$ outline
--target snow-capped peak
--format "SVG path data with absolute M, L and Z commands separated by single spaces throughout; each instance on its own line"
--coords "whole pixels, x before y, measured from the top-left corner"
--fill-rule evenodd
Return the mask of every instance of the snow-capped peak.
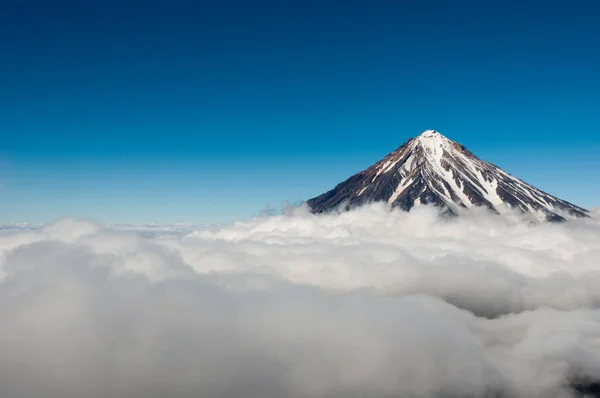
M 435 130 L 426 130 L 414 139 L 410 139 L 396 150 L 369 168 L 353 176 L 330 191 L 308 201 L 314 212 L 321 212 L 332 209 L 345 202 L 350 206 L 376 201 L 383 201 L 409 211 L 415 205 L 430 203 L 444 207 L 454 214 L 460 208 L 468 209 L 473 207 L 484 206 L 500 214 L 511 208 L 528 213 L 541 214 L 552 220 L 560 220 L 573 217 L 585 217 L 588 211 L 546 193 L 512 176 L 495 166 L 479 159 L 462 145 L 450 140 Z
M 413 147 L 422 147 L 430 161 L 435 161 L 439 162 L 444 151 L 452 151 L 452 142 L 440 133 L 434 130 L 426 130 L 414 140 Z
M 435 130 L 426 130 L 417 137 L 418 138 L 428 138 L 438 136 L 442 136 L 440 137 L 446 138 L 437 131 Z

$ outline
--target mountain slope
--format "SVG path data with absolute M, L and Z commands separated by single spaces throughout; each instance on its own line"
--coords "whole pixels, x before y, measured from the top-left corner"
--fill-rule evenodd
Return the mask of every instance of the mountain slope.
M 542 216 L 551 221 L 560 221 L 570 218 L 587 216 L 588 211 L 544 192 L 505 172 L 494 165 L 479 159 L 462 145 L 448 139 L 436 131 L 429 129 L 417 137 L 409 140 L 393 152 L 369 168 L 356 174 L 327 192 L 307 201 L 313 212 L 320 213 L 335 209 L 341 206 L 352 207 L 372 202 L 384 201 L 393 206 L 408 210 L 418 204 L 432 204 L 443 207 L 452 213 L 457 214 L 460 208 L 466 209 L 484 206 L 497 213 L 502 213 L 512 209 L 519 209 L 523 212 Z

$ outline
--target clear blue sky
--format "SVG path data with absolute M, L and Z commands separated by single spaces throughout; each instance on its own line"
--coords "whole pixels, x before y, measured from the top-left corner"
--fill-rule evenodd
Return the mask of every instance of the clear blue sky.
M 0 8 L 0 222 L 42 222 L 66 215 L 111 222 L 227 222 L 251 216 L 269 203 L 309 199 L 369 165 L 424 129 L 435 129 L 465 145 L 480 157 L 556 195 L 586 207 L 600 205 L 600 2 L 594 1 L 193 1 L 46 1 L 2 0 Z

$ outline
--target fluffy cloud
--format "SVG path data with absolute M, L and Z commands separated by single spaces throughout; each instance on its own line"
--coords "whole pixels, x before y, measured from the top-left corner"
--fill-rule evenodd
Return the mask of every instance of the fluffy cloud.
M 302 209 L 224 227 L 195 229 L 185 226 L 115 228 L 67 218 L 39 228 L 3 230 L 0 236 L 0 395 L 13 398 L 70 397 L 315 397 L 571 397 L 594 391 L 600 376 L 600 222 L 596 217 L 562 224 L 529 224 L 513 218 L 470 213 L 457 219 L 440 219 L 432 208 L 418 208 L 408 214 L 373 204 L 347 213 L 313 216 Z

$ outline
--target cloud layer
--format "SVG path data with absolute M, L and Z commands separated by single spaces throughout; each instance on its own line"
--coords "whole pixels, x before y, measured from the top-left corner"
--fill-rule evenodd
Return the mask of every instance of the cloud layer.
M 12 398 L 61 397 L 65 398 L 158 397 L 349 397 L 574 397 L 600 380 L 600 225 L 598 217 L 561 224 L 530 224 L 481 212 L 450 220 L 440 219 L 432 208 L 418 208 L 407 214 L 374 204 L 347 213 L 313 216 L 302 209 L 219 228 L 194 229 L 182 226 L 113 228 L 67 218 L 39 228 L 3 229 L 0 234 L 0 396 Z

